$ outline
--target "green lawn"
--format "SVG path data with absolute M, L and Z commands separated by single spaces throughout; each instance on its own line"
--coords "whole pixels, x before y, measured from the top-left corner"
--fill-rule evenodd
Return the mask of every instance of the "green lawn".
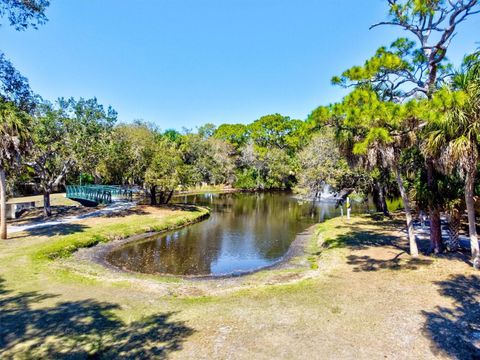
M 34 201 L 37 207 L 43 207 L 44 202 L 43 199 L 43 195 L 36 195 L 32 196 L 17 197 L 9 198 L 7 202 L 8 204 L 12 204 L 22 202 L 29 202 Z M 79 204 L 65 197 L 65 193 L 56 193 L 51 195 L 51 206 L 76 206 Z

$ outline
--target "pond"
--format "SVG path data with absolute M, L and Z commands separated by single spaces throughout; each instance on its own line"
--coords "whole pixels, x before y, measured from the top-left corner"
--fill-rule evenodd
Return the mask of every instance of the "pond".
M 107 254 L 107 261 L 119 268 L 148 274 L 199 275 L 204 276 L 237 275 L 253 271 L 274 264 L 282 259 L 296 235 L 315 223 L 325 219 L 340 215 L 340 209 L 335 209 L 335 202 L 319 202 L 301 201 L 286 193 L 250 193 L 206 194 L 176 198 L 174 202 L 209 206 L 212 211 L 211 216 L 205 221 L 188 226 L 179 230 L 154 236 L 140 241 L 129 243 Z M 367 206 L 353 203 L 352 213 L 365 211 Z

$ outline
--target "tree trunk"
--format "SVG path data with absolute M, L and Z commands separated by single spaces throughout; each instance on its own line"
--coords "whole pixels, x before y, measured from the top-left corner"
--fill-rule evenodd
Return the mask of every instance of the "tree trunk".
M 170 201 L 173 195 L 174 191 L 175 190 L 171 190 L 169 193 L 165 202 L 165 204 L 168 204 Z
M 384 215 L 389 216 L 390 216 L 389 209 L 388 211 L 388 206 L 386 201 L 385 190 L 385 189 L 382 185 L 381 192 L 381 200 L 383 204 L 382 203 L 383 209 L 383 211 Z
M 441 253 L 443 250 L 443 242 L 441 228 L 441 223 L 440 212 L 437 206 L 433 205 L 429 206 L 430 220 L 430 252 L 437 254 Z
M 480 251 L 477 233 L 476 226 L 476 219 L 474 201 L 474 186 L 476 171 L 472 171 L 467 174 L 465 185 L 465 197 L 468 217 L 469 233 L 471 249 L 472 257 L 473 264 L 476 269 L 480 269 Z
M 372 194 L 374 204 L 377 212 L 383 212 L 383 205 L 381 201 L 380 192 L 380 188 L 378 183 L 376 183 L 373 185 L 373 189 Z
M 389 216 L 388 206 L 387 206 L 384 188 L 383 184 L 382 184 L 378 182 L 374 184 L 373 193 L 372 191 L 373 201 L 374 201 L 377 212 L 382 212 L 384 215 Z
M 43 191 L 44 207 L 44 216 L 49 217 L 50 217 L 52 213 L 51 211 L 51 207 L 50 196 L 51 190 L 49 189 L 47 189 Z
M 162 189 L 162 191 L 160 191 L 159 202 L 159 204 L 164 204 L 165 202 L 165 193 Z
M 157 205 L 156 192 L 156 186 L 151 186 L 150 191 L 150 197 L 151 205 Z
M 418 257 L 419 253 L 414 229 L 413 225 L 413 221 L 409 199 L 404 186 L 402 177 L 398 168 L 395 169 L 396 175 L 396 179 L 399 190 L 401 194 L 402 199 L 404 206 L 405 215 L 406 215 L 407 232 L 409 240 L 410 252 L 411 257 Z
M 435 177 L 434 170 L 433 160 L 430 158 L 426 160 L 427 176 L 427 188 L 429 192 L 429 206 L 428 206 L 430 218 L 430 251 L 436 253 L 440 253 L 443 249 L 443 245 L 441 227 L 440 210 L 438 204 L 436 204 L 435 199 L 437 192 L 436 181 Z
M 6 178 L 5 171 L 4 169 L 0 167 L 0 239 L 7 239 L 7 232 L 6 211 Z
M 448 228 L 449 234 L 448 243 L 446 244 L 449 251 L 457 251 L 459 247 L 459 235 L 461 223 L 461 216 L 462 212 L 458 209 L 454 208 L 448 212 L 447 221 L 448 219 Z

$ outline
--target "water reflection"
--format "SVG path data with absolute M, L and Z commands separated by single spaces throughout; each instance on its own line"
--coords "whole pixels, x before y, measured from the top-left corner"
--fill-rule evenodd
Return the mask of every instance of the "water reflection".
M 313 203 L 309 201 L 300 201 L 285 193 L 257 193 L 253 194 L 236 193 L 232 194 L 208 194 L 182 197 L 175 200 L 179 202 L 210 206 L 212 214 L 208 220 L 187 227 L 183 229 L 129 244 L 108 254 L 107 260 L 120 268 L 151 274 L 158 273 L 182 275 L 211 275 L 234 274 L 249 271 L 272 264 L 284 255 L 297 234 L 316 222 L 340 215 L 340 210 L 336 209 L 333 202 Z M 355 205 L 352 210 L 353 212 L 366 210 L 363 206 Z

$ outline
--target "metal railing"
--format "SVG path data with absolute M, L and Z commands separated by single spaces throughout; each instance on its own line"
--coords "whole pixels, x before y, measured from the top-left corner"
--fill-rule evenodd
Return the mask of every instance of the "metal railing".
M 116 200 L 126 200 L 131 201 L 133 197 L 133 190 L 129 188 L 120 186 L 108 185 L 66 185 L 66 197 L 72 199 L 78 199 L 90 201 L 99 204 L 109 204 Z

